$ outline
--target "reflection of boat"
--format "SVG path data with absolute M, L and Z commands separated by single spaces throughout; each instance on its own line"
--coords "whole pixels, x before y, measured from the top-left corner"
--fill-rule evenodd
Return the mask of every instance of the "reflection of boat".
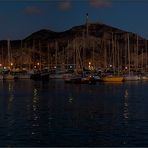
M 45 71 L 38 71 L 30 74 L 30 79 L 35 80 L 49 80 L 49 73 Z
M 3 80 L 3 76 L 4 75 L 0 74 L 0 80 Z
M 121 82 L 117 81 L 109 81 L 111 82 L 107 81 L 105 83 L 105 81 L 102 83 L 109 85 L 115 86 L 118 85 L 116 86 L 121 85 L 125 82 L 123 81 L 119 81 Z
M 111 75 L 109 76 L 105 76 L 101 78 L 101 81 L 104 82 L 123 82 L 124 80 L 125 79 L 121 76 L 115 76 Z
M 64 79 L 65 83 L 77 83 L 81 81 L 81 77 L 77 76 L 71 76 L 73 77 L 68 77 Z

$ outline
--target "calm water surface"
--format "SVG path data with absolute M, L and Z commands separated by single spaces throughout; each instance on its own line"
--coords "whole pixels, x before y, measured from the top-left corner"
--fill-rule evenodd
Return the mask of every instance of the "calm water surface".
M 128 82 L 116 84 L 106 83 L 108 84 L 100 83 L 93 85 L 65 84 L 64 82 L 51 80 L 48 82 L 43 82 L 27 80 L 19 81 L 10 81 L 0 82 L 0 146 L 58 146 L 112 146 L 148 146 L 148 82 Z

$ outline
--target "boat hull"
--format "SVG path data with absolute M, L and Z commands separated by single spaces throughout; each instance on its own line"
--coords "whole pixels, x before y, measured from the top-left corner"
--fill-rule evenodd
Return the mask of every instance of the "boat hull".
M 36 73 L 38 74 L 32 74 L 30 75 L 30 79 L 35 80 L 49 80 L 49 74 L 48 73 L 46 74 Z
M 124 80 L 124 78 L 119 76 L 105 76 L 107 77 L 102 77 L 101 80 L 103 82 L 123 82 Z
M 134 76 L 135 75 L 131 76 L 125 76 L 124 79 L 126 81 L 136 81 L 140 80 L 140 77 L 136 75 Z

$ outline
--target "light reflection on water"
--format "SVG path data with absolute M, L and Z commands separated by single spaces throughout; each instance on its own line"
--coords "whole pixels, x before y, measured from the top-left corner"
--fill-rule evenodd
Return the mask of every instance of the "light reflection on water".
M 66 84 L 61 81 L 55 81 L 43 82 L 27 80 L 23 81 L 11 81 L 1 82 L 0 87 L 0 146 L 148 146 L 148 119 L 147 115 L 148 111 L 147 107 L 148 101 L 148 94 L 146 93 L 148 88 L 148 83 L 133 83 L 109 84 L 99 83 L 95 85 L 86 85 Z
M 129 115 L 128 111 L 129 113 L 128 108 L 128 94 L 129 96 L 128 91 L 126 88 L 124 98 L 124 116 L 126 122 L 127 120 Z
M 14 96 L 14 87 L 12 83 L 9 83 L 8 88 L 8 96 L 9 94 L 8 101 L 8 110 L 12 111 L 11 110 L 11 107 L 13 102 Z

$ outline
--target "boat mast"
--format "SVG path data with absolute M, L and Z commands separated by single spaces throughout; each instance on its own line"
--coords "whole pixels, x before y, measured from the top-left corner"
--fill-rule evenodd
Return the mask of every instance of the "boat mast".
M 117 49 L 116 47 L 117 51 L 117 59 L 118 63 L 117 61 L 118 65 L 118 74 L 119 76 L 120 66 L 120 54 L 119 41 L 115 44 L 118 44 L 116 45 Z
M 128 42 L 128 60 L 129 72 L 129 76 L 130 74 L 130 70 L 131 72 L 130 67 L 130 54 L 129 41 L 129 33 L 127 34 Z
M 114 42 L 114 35 L 112 31 L 112 66 L 114 74 L 115 74 L 115 56 L 114 53 L 115 55 L 114 51 L 115 47 Z
M 147 49 L 147 40 L 145 40 L 145 46 L 146 58 L 146 65 L 145 63 L 146 67 L 145 65 L 145 71 L 147 71 L 147 66 L 148 64 L 147 59 L 148 61 Z
M 137 34 L 137 44 L 136 42 L 137 46 L 137 49 L 136 47 L 137 51 L 137 59 L 136 57 L 137 61 L 137 65 L 136 68 L 137 66 L 136 71 L 138 71 L 138 64 L 139 66 L 138 62 L 139 64 L 138 57 L 138 52 L 139 46 L 138 48 L 139 44 L 139 39 Z
M 86 36 L 88 39 L 88 13 L 86 13 Z
M 21 70 L 23 70 L 23 52 L 22 43 L 22 39 L 21 41 Z
M 10 62 L 10 57 L 11 59 L 10 54 L 10 40 L 8 39 L 7 43 L 8 55 L 8 66 L 9 68 L 11 63 Z
M 39 57 L 40 55 L 39 60 L 40 58 L 39 67 L 40 72 L 42 67 L 40 66 L 42 66 L 42 62 L 41 49 L 41 42 L 39 40 Z
M 48 67 L 48 73 L 49 71 L 49 66 L 50 68 L 49 61 L 49 42 L 48 44 L 48 55 L 47 56 L 48 60 L 47 58 L 48 65 L 47 63 Z
M 57 70 L 57 58 L 58 48 L 58 44 L 56 40 L 55 45 L 55 49 L 56 47 L 55 52 L 55 64 Z

